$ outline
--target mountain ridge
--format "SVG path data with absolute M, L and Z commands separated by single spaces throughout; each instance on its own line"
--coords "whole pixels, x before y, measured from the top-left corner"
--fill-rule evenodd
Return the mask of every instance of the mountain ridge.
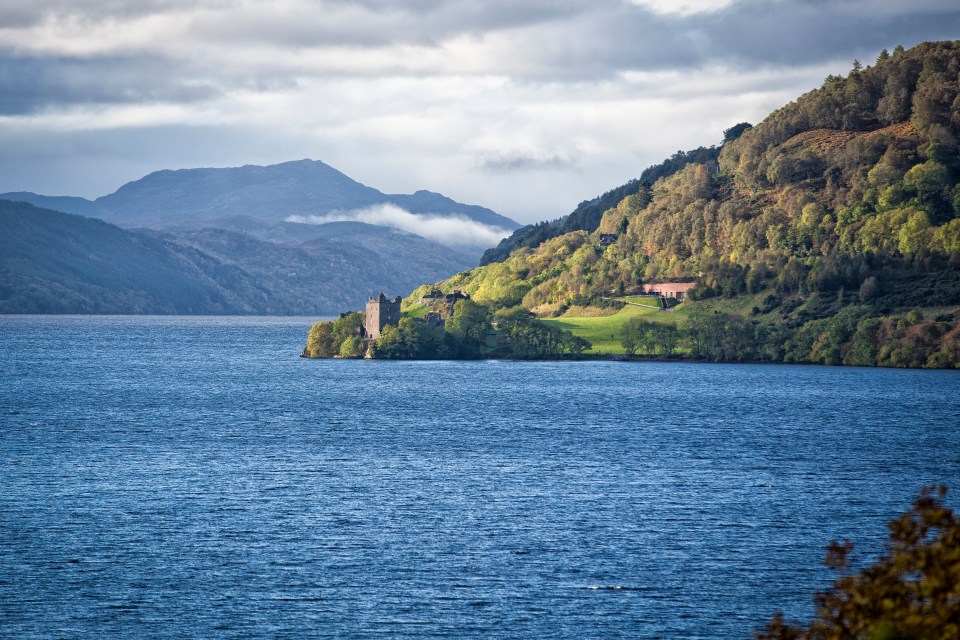
M 159 170 L 123 185 L 112 193 L 91 200 L 69 196 L 48 196 L 27 192 L 0 193 L 0 199 L 22 201 L 42 207 L 104 219 L 127 227 L 142 226 L 157 228 L 173 225 L 203 226 L 224 217 L 251 216 L 274 222 L 283 221 L 292 216 L 316 216 L 353 211 L 389 203 L 417 215 L 446 215 L 463 216 L 480 223 L 510 231 L 519 227 L 518 223 L 485 207 L 459 203 L 439 193 L 423 190 L 408 194 L 387 194 L 359 182 L 320 160 L 303 159 L 270 165 L 245 165 L 238 167 L 170 169 Z

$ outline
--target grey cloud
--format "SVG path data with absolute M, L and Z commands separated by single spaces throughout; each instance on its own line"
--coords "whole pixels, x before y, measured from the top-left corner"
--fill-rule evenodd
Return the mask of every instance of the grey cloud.
M 35 25 L 53 16 L 80 16 L 92 20 L 115 19 L 127 19 L 196 6 L 197 2 L 192 0 L 139 0 L 135 2 L 124 0 L 33 0 L 29 2 L 0 4 L 0 24 L 8 28 L 19 28 Z M 205 3 L 213 6 L 226 7 L 233 3 L 228 0 L 216 0 Z
M 386 0 L 329 0 L 323 3 L 306 3 L 294 10 L 279 12 L 270 4 L 245 4 L 223 0 L 199 4 L 207 10 L 191 16 L 187 42 L 155 43 L 154 57 L 173 69 L 160 73 L 161 84 L 180 87 L 188 101 L 191 86 L 244 81 L 254 86 L 272 83 L 290 84 L 302 77 L 472 74 L 508 76 L 522 82 L 595 82 L 616 77 L 620 72 L 700 68 L 715 64 L 742 67 L 819 64 L 847 57 L 868 56 L 899 43 L 909 46 L 925 39 L 957 38 L 960 8 L 954 0 L 918 0 L 905 8 L 892 0 L 800 1 L 741 0 L 719 11 L 682 16 L 658 14 L 622 0 L 597 0 L 593 3 L 565 0 L 462 2 L 458 0 L 418 0 L 400 5 Z M 94 20 L 187 9 L 194 5 L 186 0 L 150 0 L 139 4 L 112 0 L 37 0 L 30 11 L 7 9 L 14 25 L 58 11 Z M 268 49 L 254 70 L 234 67 L 229 52 L 253 45 L 266 45 L 279 52 L 298 53 L 306 49 L 336 47 L 386 51 L 381 62 L 357 69 L 328 65 L 297 67 L 295 54 L 272 59 Z M 418 62 L 397 45 L 435 49 L 461 36 L 474 39 L 481 51 L 471 68 L 443 67 L 442 61 Z M 93 59 L 89 66 L 102 65 L 104 76 L 119 78 L 109 83 L 119 87 L 122 77 L 110 59 Z M 150 96 L 130 77 L 131 95 Z M 202 74 L 202 81 L 182 82 L 173 78 Z M 212 49 L 218 59 L 200 58 Z M 10 58 L 4 64 L 18 64 Z
M 900 44 L 910 47 L 920 41 L 945 38 L 957 38 L 960 24 L 960 6 L 953 2 L 928 2 L 925 8 L 907 4 L 894 5 L 886 2 L 826 2 L 819 0 L 771 3 L 755 0 L 737 4 L 718 14 L 697 17 L 694 23 L 710 34 L 711 49 L 729 60 L 750 63 L 786 64 L 793 65 L 815 63 L 850 56 L 851 50 L 871 53 Z
M 556 154 L 546 154 L 540 155 L 516 152 L 486 155 L 480 159 L 479 166 L 484 170 L 497 173 L 541 171 L 558 171 L 576 168 L 576 163 L 573 159 Z
M 278 162 L 294 157 L 321 157 L 352 172 L 371 171 L 371 180 L 388 175 L 402 192 L 404 181 L 445 178 L 467 199 L 484 202 L 525 220 L 542 206 L 555 218 L 572 203 L 627 180 L 674 149 L 715 142 L 712 136 L 740 120 L 758 121 L 766 112 L 814 86 L 826 73 L 842 73 L 855 56 L 868 65 L 881 48 L 960 36 L 960 5 L 954 0 L 740 0 L 721 10 L 687 15 L 659 14 L 624 0 L 491 0 L 487 2 L 454 0 L 289 0 L 281 5 L 236 0 L 35 0 L 0 4 L 0 114 L 42 114 L 32 118 L 5 118 L 0 128 L 0 189 L 102 195 L 96 191 L 160 168 Z M 120 128 L 102 114 L 57 120 L 58 112 L 77 105 L 161 103 L 202 106 L 133 114 Z M 180 13 L 174 20 L 129 22 L 144 15 Z M 388 160 L 401 152 L 410 158 L 400 169 Z M 419 123 L 433 119 L 438 123 L 435 137 Z M 106 38 L 103 43 L 83 40 L 88 31 Z M 182 112 L 191 126 L 168 122 Z M 619 131 L 630 131 L 634 138 L 620 143 Z M 635 158 L 639 144 L 649 150 Z M 565 153 L 580 145 L 585 153 Z
M 400 4 L 392 0 L 333 0 L 309 2 L 283 13 L 270 4 L 243 4 L 233 0 L 142 0 L 135 3 L 121 0 L 35 0 L 29 3 L 6 3 L 0 10 L 0 23 L 10 29 L 38 23 L 52 14 L 82 17 L 89 20 L 122 19 L 201 7 L 207 10 L 194 25 L 195 35 L 225 42 L 268 42 L 289 47 L 343 45 L 388 47 L 397 44 L 432 45 L 460 35 L 483 36 L 506 30 L 516 31 L 517 39 L 529 38 L 537 45 L 526 50 L 539 66 L 559 71 L 565 68 L 655 68 L 671 64 L 701 64 L 716 59 L 771 60 L 822 60 L 850 50 L 851 44 L 872 50 L 899 38 L 907 44 L 923 39 L 956 37 L 960 8 L 954 0 L 919 0 L 909 3 L 893 0 L 740 0 L 721 10 L 685 16 L 657 14 L 623 0 L 596 0 L 588 4 L 577 0 L 550 0 L 466 2 L 459 0 L 414 0 Z M 525 60 L 510 61 L 522 70 Z
M 202 19 L 194 25 L 196 33 L 224 42 L 255 42 L 291 46 L 351 46 L 388 47 L 396 45 L 439 46 L 443 41 L 462 35 L 480 36 L 506 29 L 532 28 L 561 19 L 568 19 L 589 11 L 583 4 L 572 0 L 554 1 L 542 0 L 520 3 L 497 0 L 481 3 L 468 3 L 433 0 L 402 4 L 372 0 L 346 1 L 337 0 L 316 6 L 295 16 L 268 13 L 264 15 L 236 12 Z
M 220 91 L 206 79 L 191 79 L 183 76 L 174 65 L 158 58 L 117 56 L 90 58 L 0 56 L 0 114 L 15 115 L 32 113 L 51 106 L 62 106 L 66 104 L 121 104 L 163 101 L 167 102 L 188 103 L 210 99 L 220 95 Z
M 853 55 L 868 55 L 901 43 L 908 47 L 924 40 L 957 38 L 960 21 L 960 6 L 953 1 L 927 2 L 920 11 L 911 5 L 900 6 L 881 1 L 882 11 L 873 10 L 870 2 L 847 2 L 743 0 L 719 11 L 683 16 L 655 14 L 643 8 L 614 3 L 596 4 L 593 12 L 570 21 L 555 21 L 533 30 L 518 45 L 524 53 L 515 74 L 536 79 L 580 80 L 609 78 L 623 71 L 654 71 L 668 69 L 699 68 L 715 64 L 744 67 L 817 64 Z

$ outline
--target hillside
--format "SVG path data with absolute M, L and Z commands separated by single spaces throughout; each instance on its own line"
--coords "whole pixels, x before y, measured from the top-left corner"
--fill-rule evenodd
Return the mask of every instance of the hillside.
M 278 307 L 278 302 L 249 275 L 240 268 L 222 263 L 203 253 L 172 244 L 162 239 L 131 233 L 99 220 L 37 208 L 27 204 L 0 202 L 0 313 L 155 313 L 188 314 L 264 312 Z
M 406 291 L 423 282 L 434 280 L 437 274 L 455 273 L 472 263 L 469 257 L 418 236 L 393 229 L 355 222 L 339 222 L 310 226 L 314 234 L 298 244 L 283 244 L 261 240 L 246 234 L 211 228 L 176 232 L 144 231 L 140 233 L 161 237 L 186 248 L 198 250 L 223 262 L 243 269 L 283 305 L 271 313 L 331 315 L 363 305 L 368 296 L 383 291 Z
M 13 203 L 28 203 L 49 211 L 28 221 L 6 217 L 8 253 L 2 257 L 9 276 L 0 304 L 5 313 L 211 313 L 332 314 L 363 304 L 365 297 L 380 290 L 402 292 L 471 267 L 498 235 L 519 225 L 483 207 L 461 204 L 435 192 L 420 191 L 407 195 L 389 195 L 357 182 L 322 162 L 305 160 L 274 165 L 155 172 L 94 201 L 73 197 L 52 197 L 23 192 L 0 194 L 0 210 L 22 216 L 27 209 Z M 79 234 L 68 240 L 53 229 L 62 219 L 50 217 L 49 210 L 102 219 L 126 229 L 127 234 L 71 219 Z M 89 255 L 115 256 L 117 260 L 83 261 L 84 246 L 89 246 Z M 440 219 L 452 217 L 477 224 L 456 224 L 456 235 Z M 131 280 L 116 265 L 125 265 L 140 278 Z M 220 279 L 224 269 L 241 275 L 240 279 Z M 358 210 L 374 207 L 369 224 Z M 147 273 L 156 263 L 156 277 Z M 137 247 L 150 248 L 135 256 Z
M 505 260 L 513 250 L 523 247 L 535 247 L 547 240 L 574 231 L 594 232 L 598 229 L 604 212 L 628 196 L 641 193 L 646 197 L 652 183 L 661 178 L 672 175 L 693 162 L 715 166 L 720 150 L 716 147 L 702 147 L 688 152 L 679 151 L 666 160 L 644 170 L 639 177 L 590 200 L 582 202 L 572 212 L 553 221 L 527 225 L 516 230 L 497 245 L 484 252 L 480 264 L 484 265 Z M 746 122 L 727 130 L 737 136 L 741 131 L 740 127 L 750 127 Z
M 206 229 L 174 233 L 148 230 L 128 231 L 100 220 L 37 208 L 25 203 L 0 201 L 0 313 L 209 314 L 297 314 L 330 315 L 361 305 L 367 296 L 380 290 L 406 290 L 468 265 L 468 258 L 419 236 L 361 223 L 333 223 L 314 227 L 316 234 L 298 245 L 274 243 L 232 231 Z
M 437 285 L 445 291 L 461 289 L 492 309 L 522 306 L 542 316 L 564 314 L 571 305 L 604 305 L 621 296 L 638 291 L 641 283 L 696 278 L 700 283 L 680 313 L 695 319 L 697 312 L 716 311 L 712 339 L 722 342 L 737 338 L 739 346 L 705 351 L 703 341 L 688 339 L 685 353 L 709 358 L 913 366 L 954 366 L 960 362 L 960 329 L 956 323 L 960 291 L 960 42 L 945 42 L 883 52 L 872 67 L 855 64 L 846 78 L 829 76 L 821 87 L 804 95 L 721 146 L 717 165 L 690 162 L 605 210 L 595 230 L 580 229 L 513 250 L 505 260 L 464 273 Z M 599 247 L 600 232 L 618 235 L 612 246 Z M 707 326 L 703 316 L 691 326 Z

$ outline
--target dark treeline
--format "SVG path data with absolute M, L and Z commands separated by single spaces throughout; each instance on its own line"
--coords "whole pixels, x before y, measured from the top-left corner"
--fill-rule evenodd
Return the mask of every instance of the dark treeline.
M 315 323 L 310 330 L 302 356 L 316 358 L 359 358 L 367 356 L 378 359 L 469 359 L 486 358 L 551 359 L 579 356 L 590 344 L 566 331 L 545 324 L 523 309 L 501 310 L 494 314 L 485 306 L 469 300 L 459 300 L 450 308 L 441 308 L 442 323 L 431 323 L 421 318 L 405 316 L 395 325 L 386 325 L 377 340 L 365 341 L 361 334 L 365 316 L 359 312 L 347 314 L 336 320 Z
M 627 353 L 663 357 L 681 353 L 684 357 L 719 362 L 758 362 L 872 366 L 941 368 L 955 366 L 960 360 L 960 327 L 952 316 L 926 322 L 918 311 L 899 316 L 875 315 L 868 306 L 843 306 L 837 313 L 821 319 L 808 321 L 799 326 L 765 320 L 754 320 L 734 314 L 715 312 L 692 314 L 683 330 L 669 324 L 646 322 L 638 318 L 632 319 L 623 326 L 621 341 Z

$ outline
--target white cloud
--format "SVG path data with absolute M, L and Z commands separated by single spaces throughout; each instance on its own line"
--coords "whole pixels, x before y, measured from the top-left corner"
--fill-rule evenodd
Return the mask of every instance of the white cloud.
M 289 216 L 286 221 L 310 224 L 324 224 L 332 222 L 352 221 L 395 228 L 422 236 L 445 245 L 458 246 L 489 247 L 496 245 L 501 239 L 509 235 L 509 231 L 494 226 L 486 225 L 462 216 L 417 215 L 391 204 L 383 204 L 358 210 L 317 216 Z
M 733 4 L 735 0 L 629 0 L 632 4 L 641 6 L 655 13 L 665 15 L 674 14 L 684 16 L 700 13 L 716 12 L 726 8 Z

